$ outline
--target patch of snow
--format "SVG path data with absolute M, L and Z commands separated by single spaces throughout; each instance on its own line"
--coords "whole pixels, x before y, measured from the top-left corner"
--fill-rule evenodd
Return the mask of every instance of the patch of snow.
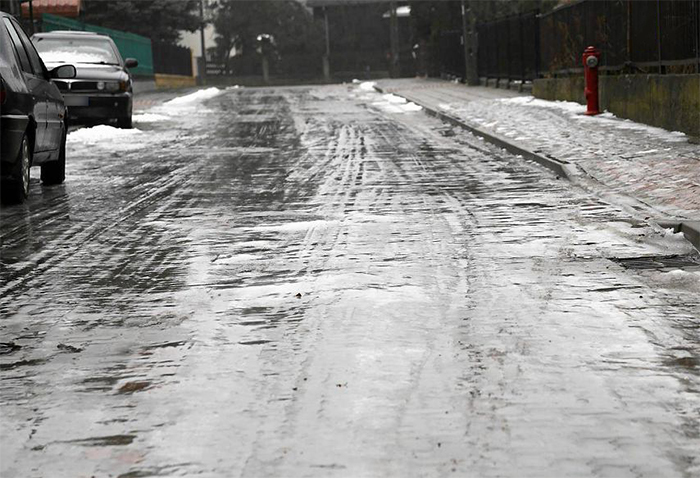
M 399 103 L 395 103 L 388 101 L 382 101 L 380 102 L 374 102 L 373 105 L 378 107 L 384 111 L 391 113 L 399 113 L 416 112 L 422 110 L 422 107 L 416 104 L 411 102 Z
M 394 103 L 398 104 L 405 103 L 408 101 L 404 98 L 393 94 L 384 94 L 382 97 L 384 100 L 390 103 Z
M 655 138 L 668 142 L 683 142 L 687 141 L 687 137 L 684 133 L 676 131 L 670 131 L 660 128 L 639 123 L 626 119 L 621 119 L 609 112 L 594 116 L 590 116 L 584 115 L 587 106 L 574 102 L 566 101 L 549 101 L 535 98 L 532 96 L 519 96 L 517 97 L 501 99 L 496 101 L 504 104 L 553 109 L 560 111 L 573 120 L 584 122 L 594 122 L 598 124 L 609 126 L 621 130 L 630 130 L 645 133 Z
M 553 108 L 577 114 L 585 113 L 585 106 L 575 102 L 563 101 L 549 101 L 535 98 L 532 96 L 519 96 L 515 97 L 496 100 L 499 102 L 509 104 L 524 105 L 545 108 Z
M 404 111 L 412 112 L 413 111 L 419 111 L 423 109 L 422 106 L 416 104 L 412 102 L 407 102 L 403 107 Z
M 695 273 L 679 269 L 674 269 L 676 270 L 672 270 L 665 273 L 669 274 L 674 275 L 680 275 L 693 274 Z
M 203 101 L 217 96 L 223 91 L 218 88 L 213 87 L 205 89 L 202 89 L 188 95 L 183 96 L 175 98 L 165 103 L 165 105 L 189 105 Z
M 289 222 L 280 224 L 256 226 L 250 229 L 257 231 L 275 231 L 294 232 L 305 231 L 316 228 L 323 227 L 328 227 L 336 224 L 339 222 L 334 220 L 332 221 L 316 220 L 318 221 L 311 221 Z
M 73 144 L 84 144 L 88 145 L 101 144 L 109 142 L 112 147 L 115 141 L 121 143 L 136 138 L 144 133 L 137 129 L 122 129 L 107 125 L 99 125 L 88 128 L 82 128 L 68 134 L 67 138 L 67 142 Z
M 137 123 L 152 123 L 164 121 L 171 119 L 167 116 L 150 113 L 144 113 L 142 114 L 137 114 L 133 115 L 132 120 Z
M 374 91 L 374 88 L 376 84 L 376 82 L 363 82 L 359 84 L 359 89 L 365 91 Z

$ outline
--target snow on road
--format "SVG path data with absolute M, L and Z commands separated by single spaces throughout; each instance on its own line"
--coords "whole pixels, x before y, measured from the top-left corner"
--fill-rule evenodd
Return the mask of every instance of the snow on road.
M 212 110 L 205 108 L 201 108 L 201 103 L 219 96 L 224 90 L 214 87 L 201 89 L 189 94 L 180 96 L 170 100 L 148 112 L 135 112 L 133 116 L 134 128 L 130 129 L 123 129 L 108 125 L 102 125 L 83 127 L 70 132 L 67 137 L 67 143 L 70 153 L 80 154 L 81 148 L 88 147 L 92 148 L 96 147 L 104 150 L 121 151 L 140 149 L 146 146 L 171 141 L 173 137 L 173 131 L 154 132 L 152 128 L 154 124 L 173 121 L 182 115 L 195 116 L 207 116 Z M 149 127 L 149 131 L 144 135 L 143 127 Z M 227 90 L 234 90 L 238 87 L 232 87 Z
M 167 106 L 180 105 L 189 105 L 201 102 L 203 100 L 209 99 L 219 95 L 223 91 L 215 87 L 211 87 L 206 89 L 201 89 L 190 94 L 178 97 L 168 101 L 164 104 Z

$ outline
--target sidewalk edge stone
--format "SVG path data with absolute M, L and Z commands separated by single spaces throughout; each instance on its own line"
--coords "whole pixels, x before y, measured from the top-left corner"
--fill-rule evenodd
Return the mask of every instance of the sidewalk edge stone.
M 500 147 L 513 154 L 522 156 L 524 158 L 535 162 L 541 165 L 560 176 L 572 180 L 575 171 L 575 167 L 569 163 L 545 156 L 515 144 L 511 142 L 499 135 L 479 129 L 443 112 L 439 111 L 412 98 L 406 98 L 422 107 L 426 113 L 443 121 L 470 131 L 474 135 L 481 137 L 488 142 Z M 374 89 L 383 94 L 387 92 L 382 87 L 375 85 Z M 398 96 L 405 96 L 398 93 L 392 93 Z
M 684 235 L 686 239 L 694 245 L 694 247 L 700 251 L 700 221 L 686 221 L 680 223 L 680 230 Z

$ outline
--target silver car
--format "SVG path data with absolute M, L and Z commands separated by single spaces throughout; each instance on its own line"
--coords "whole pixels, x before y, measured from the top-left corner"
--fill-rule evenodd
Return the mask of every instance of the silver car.
M 133 103 L 132 79 L 129 69 L 138 66 L 137 60 L 129 58 L 123 60 L 113 40 L 108 36 L 90 32 L 74 31 L 54 31 L 56 32 L 34 34 L 32 40 L 39 54 L 49 69 L 64 63 L 75 65 L 77 73 L 74 79 L 55 82 L 64 96 L 70 122 L 89 123 L 104 123 L 115 121 L 120 128 L 131 128 Z

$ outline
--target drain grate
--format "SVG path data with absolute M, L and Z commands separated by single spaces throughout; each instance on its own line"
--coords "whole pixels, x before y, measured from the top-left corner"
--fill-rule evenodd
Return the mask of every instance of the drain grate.
M 694 254 L 680 255 L 654 256 L 645 256 L 629 258 L 611 258 L 610 260 L 619 264 L 628 269 L 644 270 L 649 269 L 700 269 L 700 255 L 693 253 Z

